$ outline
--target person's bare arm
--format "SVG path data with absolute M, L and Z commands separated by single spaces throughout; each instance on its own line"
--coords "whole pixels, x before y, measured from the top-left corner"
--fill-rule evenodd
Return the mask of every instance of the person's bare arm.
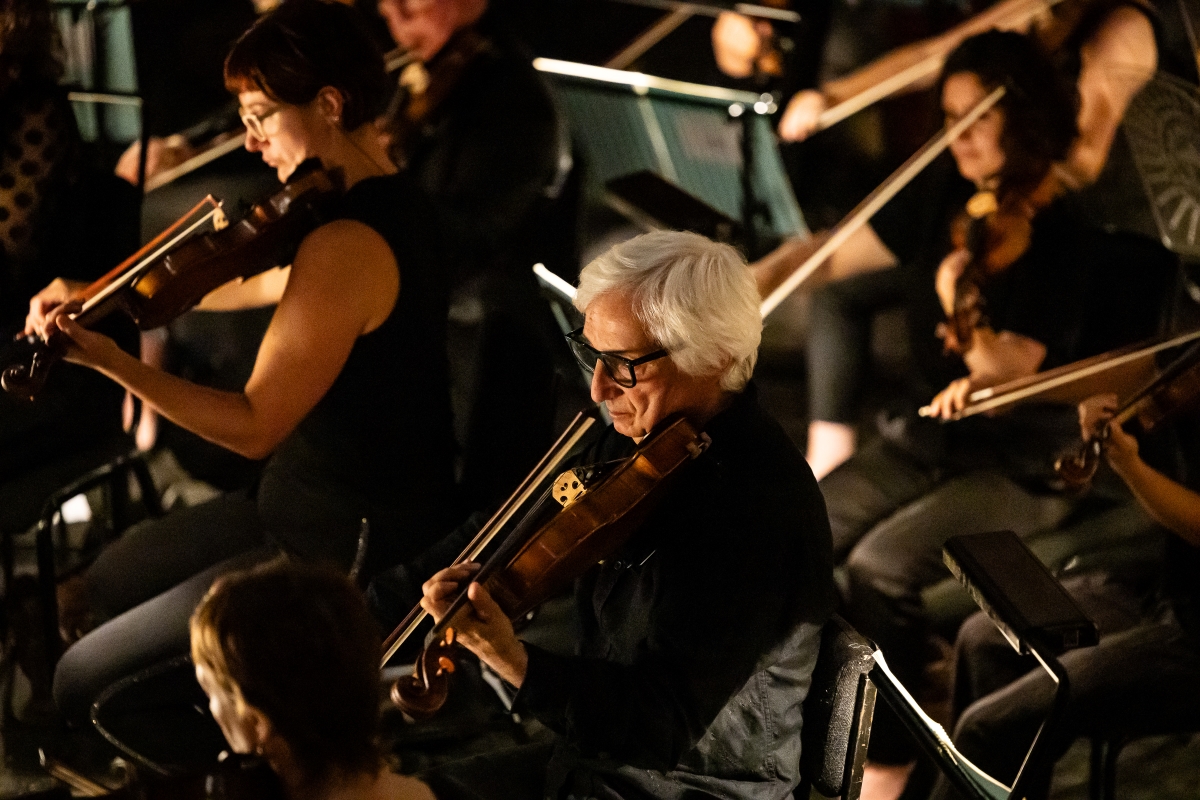
M 1137 440 L 1125 432 L 1119 424 L 1111 421 L 1117 409 L 1117 396 L 1111 394 L 1093 396 L 1079 404 L 1080 422 L 1084 440 L 1091 440 L 1108 422 L 1108 436 L 1105 454 L 1114 471 L 1127 483 L 1136 498 L 1155 521 L 1177 534 L 1191 545 L 1200 547 L 1200 495 L 1153 469 L 1141 459 Z
M 74 342 L 67 359 L 95 368 L 120 383 L 173 422 L 209 440 L 251 458 L 264 458 L 292 431 L 332 385 L 358 337 L 383 323 L 398 296 L 399 279 L 394 257 L 384 239 L 362 223 L 344 220 L 325 225 L 305 239 L 296 257 L 286 289 L 260 347 L 253 372 L 242 392 L 229 392 L 198 386 L 147 365 L 117 349 L 109 338 L 81 328 L 62 312 L 70 307 L 52 313 L 52 319 Z
M 967 377 L 956 380 L 935 396 L 928 406 L 930 416 L 948 419 L 965 407 L 972 392 L 1019 378 L 1036 374 L 1044 360 L 1047 352 L 1045 345 L 1031 338 L 1008 331 L 996 332 L 986 326 L 974 329 L 971 346 L 962 358 L 971 374 Z
M 231 311 L 265 307 L 279 302 L 289 281 L 290 267 L 277 267 L 245 280 L 237 280 L 229 282 L 206 295 L 197 306 L 198 310 L 211 311 Z
M 805 90 L 790 99 L 779 125 L 780 136 L 787 141 L 802 141 L 818 129 L 818 119 L 821 113 L 853 98 L 900 73 L 924 63 L 927 68 L 909 84 L 893 93 L 898 94 L 930 88 L 936 79 L 946 56 L 966 38 L 994 28 L 1024 32 L 1029 28 L 1034 15 L 1046 5 L 1042 0 L 1005 0 L 942 34 L 896 48 L 867 65 L 822 85 L 819 90 Z
M 1145 15 L 1129 7 L 1118 7 L 1111 12 L 1093 35 L 1081 48 L 1081 70 L 1078 83 L 1081 104 L 1078 119 L 1079 134 L 1064 165 L 1070 180 L 1078 186 L 1087 185 L 1095 181 L 1105 164 L 1118 127 L 1131 100 L 1151 78 L 1157 68 L 1157 50 L 1152 26 Z
M 883 269 L 897 265 L 898 260 L 868 223 L 849 237 L 810 277 L 802 286 L 804 291 L 810 291 L 828 282 Z M 807 239 L 789 239 L 761 259 L 749 265 L 761 295 L 765 298 L 806 262 L 828 239 L 828 232 L 813 235 Z

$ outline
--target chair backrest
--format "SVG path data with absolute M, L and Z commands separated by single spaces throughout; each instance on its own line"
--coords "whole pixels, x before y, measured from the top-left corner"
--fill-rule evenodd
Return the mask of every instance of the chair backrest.
M 835 614 L 822 629 L 821 648 L 813 674 L 811 687 L 804 704 L 801 765 L 802 786 L 811 786 L 826 797 L 857 798 L 860 791 L 877 689 L 867 676 L 873 667 L 873 645 Z M 797 798 L 808 798 L 808 793 L 796 793 Z

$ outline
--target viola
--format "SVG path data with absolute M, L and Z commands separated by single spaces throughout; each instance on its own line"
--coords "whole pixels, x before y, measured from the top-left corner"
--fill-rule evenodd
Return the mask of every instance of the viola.
M 1110 426 L 1116 423 L 1132 435 L 1147 434 L 1183 413 L 1200 407 L 1200 346 L 1195 345 L 1173 362 L 1155 379 L 1137 393 L 1117 411 L 1098 436 L 1083 442 L 1076 453 L 1055 460 L 1055 470 L 1068 489 L 1081 490 L 1087 487 L 1093 478 L 1107 444 Z
M 956 281 L 953 311 L 946 323 L 938 327 L 938 335 L 943 338 L 945 351 L 963 354 L 971 347 L 975 328 L 988 324 L 983 288 L 990 279 L 1006 270 L 1028 250 L 1032 237 L 1034 217 L 1064 192 L 1065 188 L 1054 169 L 1049 169 L 1037 185 L 1027 190 L 1011 190 L 998 195 L 990 191 L 980 191 L 969 200 L 964 211 L 952 224 L 951 237 L 955 250 L 965 249 L 970 255 L 969 261 Z
M 261 203 L 255 204 L 237 224 L 225 224 L 220 204 L 209 195 L 172 226 L 104 276 L 82 290 L 73 300 L 82 302 L 82 308 L 71 316 L 84 327 L 91 327 L 115 311 L 125 312 L 144 331 L 165 325 L 195 306 L 206 294 L 233 280 L 248 278 L 275 267 L 290 264 L 303 237 L 329 218 L 332 205 L 342 193 L 341 176 L 322 171 L 315 162 L 299 167 L 285 186 Z M 12 395 L 31 402 L 36 397 L 54 365 L 60 361 L 69 346 L 69 339 L 61 333 L 52 333 L 46 342 L 27 336 L 28 356 L 0 371 L 0 385 Z M 214 223 L 210 232 L 196 232 L 208 222 Z
M 545 520 L 541 501 L 525 516 L 473 579 L 483 585 L 508 618 L 515 621 L 540 604 L 565 590 L 574 580 L 619 549 L 643 523 L 671 481 L 685 465 L 704 453 L 710 440 L 679 415 L 670 417 L 641 442 L 633 455 L 619 464 L 576 468 L 563 473 L 542 496 L 551 497 L 563 507 Z M 415 718 L 427 718 L 437 712 L 447 699 L 456 651 L 454 621 L 468 603 L 465 588 L 430 634 L 433 643 L 419 655 L 413 675 L 401 678 L 392 686 L 391 699 L 401 710 Z M 392 651 L 399 646 L 394 633 Z

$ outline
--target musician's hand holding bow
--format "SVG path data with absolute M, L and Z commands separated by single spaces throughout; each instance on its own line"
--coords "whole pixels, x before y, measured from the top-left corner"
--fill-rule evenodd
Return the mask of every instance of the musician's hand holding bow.
M 950 419 L 966 406 L 968 397 L 973 390 L 972 378 L 966 377 L 952 382 L 944 389 L 935 396 L 926 409 L 922 409 L 922 415 L 942 419 Z
M 1103 435 L 1107 425 L 1107 443 L 1105 449 L 1105 454 L 1110 465 L 1119 476 L 1128 481 L 1133 471 L 1141 461 L 1137 439 L 1125 432 L 1118 422 L 1112 420 L 1119 406 L 1117 394 L 1100 394 L 1086 399 L 1079 404 L 1078 409 L 1082 435 L 1085 441 L 1091 441 Z
M 820 91 L 809 89 L 798 92 L 791 98 L 780 121 L 778 131 L 780 138 L 789 142 L 799 142 L 803 141 L 818 131 L 819 119 L 821 115 L 828 107 L 828 99 Z
M 528 661 L 524 645 L 516 636 L 511 622 L 480 583 L 471 582 L 468 591 L 469 604 L 456 614 L 452 622 L 457 642 L 467 648 L 512 686 L 519 688 L 524 680 Z M 480 568 L 475 562 L 452 566 L 440 571 L 423 584 L 421 606 L 440 622 L 452 604 L 463 582 L 472 578 Z
M 51 325 L 53 312 L 77 296 L 88 285 L 84 282 L 74 281 L 57 278 L 31 299 L 23 335 L 35 335 L 43 339 L 47 339 L 47 331 L 54 331 Z

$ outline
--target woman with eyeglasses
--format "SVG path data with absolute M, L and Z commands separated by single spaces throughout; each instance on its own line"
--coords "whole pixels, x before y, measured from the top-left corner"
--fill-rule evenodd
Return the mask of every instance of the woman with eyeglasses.
M 187 618 L 217 574 L 285 552 L 298 559 L 350 567 L 395 562 L 423 548 L 433 536 L 450 527 L 453 449 L 445 349 L 446 306 L 436 226 L 423 195 L 390 163 L 372 122 L 388 92 L 382 57 L 351 8 L 322 0 L 290 0 L 252 26 L 235 44 L 224 65 L 227 86 L 238 95 L 248 133 L 246 144 L 285 180 L 304 162 L 315 158 L 326 171 L 340 173 L 347 190 L 337 215 L 304 237 L 292 264 L 209 294 L 202 307 L 216 310 L 278 304 L 249 379 L 241 392 L 216 391 L 161 372 L 118 351 L 110 340 L 70 320 L 72 285 L 58 280 L 32 300 L 27 326 L 31 333 L 57 328 L 72 339 L 68 359 L 101 371 L 179 425 L 245 456 L 269 459 L 254 495 L 231 494 L 135 527 L 103 552 L 89 569 L 59 589 L 67 634 L 107 620 L 65 652 L 55 677 L 55 699 L 64 713 L 77 716 L 112 681 L 161 658 L 187 651 Z

